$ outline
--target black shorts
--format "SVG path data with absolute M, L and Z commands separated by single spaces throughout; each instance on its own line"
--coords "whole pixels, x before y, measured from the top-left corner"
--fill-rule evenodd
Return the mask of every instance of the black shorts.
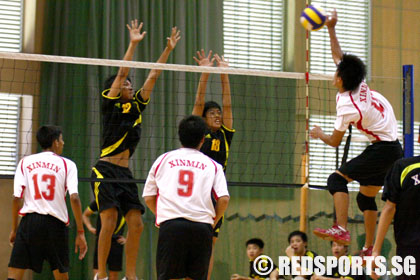
M 401 280 L 411 279 L 415 280 L 414 279 L 418 280 L 420 276 L 420 249 L 417 245 L 417 247 L 402 247 L 397 245 L 397 250 L 396 248 L 397 255 L 403 258 L 407 256 L 413 256 L 415 259 L 415 267 L 416 265 L 415 271 L 415 275 L 409 275 L 411 276 L 405 275 L 397 276 L 396 279 Z M 403 262 L 401 265 L 404 267 Z
M 159 231 L 159 235 L 156 260 L 157 276 L 158 280 L 178 279 L 188 277 L 197 280 L 203 280 L 207 279 L 207 274 L 212 248 L 212 228 L 210 224 L 194 222 L 181 218 L 166 221 L 161 224 Z
M 65 223 L 50 215 L 43 215 L 35 213 L 29 213 L 23 217 L 19 225 L 9 264 L 9 267 L 24 269 L 30 269 L 41 274 L 44 260 L 48 261 L 52 270 L 58 269 L 60 273 L 65 273 L 69 271 L 69 254 L 68 229 Z
M 369 145 L 361 154 L 342 165 L 339 169 L 341 173 L 360 183 L 360 185 L 365 186 L 371 185 L 376 186 L 383 186 L 385 177 L 387 172 L 395 161 L 403 157 L 403 153 L 402 148 L 398 140 L 390 142 L 382 141 Z
M 117 242 L 117 238 L 112 237 L 111 246 L 107 261 L 108 269 L 111 271 L 122 271 L 123 255 L 124 245 L 122 245 Z M 98 269 L 98 238 L 97 236 L 95 244 L 94 259 L 94 263 L 93 265 L 94 269 Z
M 120 208 L 124 216 L 129 210 L 136 209 L 140 210 L 142 214 L 145 212 L 145 208 L 140 202 L 136 183 L 118 182 L 92 182 L 91 185 L 94 195 L 99 207 L 99 212 L 111 208 Z M 94 179 L 100 178 L 109 179 L 118 179 L 125 180 L 134 179 L 129 168 L 122 167 L 108 162 L 99 160 L 93 169 L 91 177 Z

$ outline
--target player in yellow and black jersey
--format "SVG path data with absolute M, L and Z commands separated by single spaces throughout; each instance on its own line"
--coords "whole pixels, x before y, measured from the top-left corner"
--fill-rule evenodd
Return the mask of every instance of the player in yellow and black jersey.
M 145 101 L 142 96 L 142 89 L 137 91 L 132 99 L 125 102 L 121 102 L 121 94 L 114 97 L 107 95 L 110 93 L 112 84 L 115 81 L 116 75 L 113 76 L 109 77 L 105 83 L 105 90 L 101 93 L 102 101 L 101 111 L 102 115 L 103 142 L 101 148 L 101 158 L 116 155 L 128 149 L 130 158 L 140 140 L 141 132 L 142 113 L 150 100 Z M 132 91 L 131 81 L 129 77 L 127 77 L 126 84 L 122 86 L 127 86 L 129 91 Z
M 233 128 L 233 117 L 231 105 L 231 94 L 228 74 L 221 74 L 222 90 L 222 97 L 223 111 L 220 105 L 213 101 L 205 102 L 205 97 L 207 84 L 209 73 L 202 73 L 199 83 L 192 115 L 203 117 L 207 125 L 207 130 L 204 143 L 200 151 L 208 156 L 223 166 L 225 173 L 226 169 L 230 146 L 235 131 Z M 218 67 L 228 67 L 228 62 L 222 57 L 216 54 L 212 57 L 212 51 L 210 51 L 206 57 L 204 50 L 197 51 L 197 56 L 193 59 L 201 66 L 208 67 L 212 67 L 215 61 Z M 213 248 L 209 266 L 209 270 L 207 279 L 210 279 L 214 260 L 214 246 L 217 239 L 220 228 L 223 222 L 223 216 L 219 221 L 214 229 Z
M 420 199 L 420 154 L 419 156 L 404 158 L 396 161 L 388 172 L 385 179 L 382 200 L 386 202 L 382 210 L 380 218 L 374 246 L 372 256 L 376 257 L 381 255 L 381 251 L 386 234 L 392 221 L 394 226 L 394 234 L 396 246 L 396 255 L 402 258 L 403 262 L 398 262 L 402 266 L 407 267 L 404 258 L 411 255 L 415 260 L 415 266 L 410 265 L 413 269 L 409 271 L 405 268 L 402 275 L 396 276 L 396 280 L 405 279 L 419 279 L 420 271 L 420 209 L 419 205 Z M 379 277 L 375 274 L 371 276 L 374 280 Z M 408 275 L 410 272 L 414 274 Z
M 205 140 L 200 150 L 202 152 L 214 160 L 222 165 L 225 173 L 229 154 L 229 149 L 235 130 L 227 128 L 224 124 L 221 124 L 220 128 L 216 130 L 212 130 L 209 126 L 206 133 Z M 207 101 L 204 106 L 203 116 L 208 124 L 210 123 L 217 122 L 221 118 L 222 112 L 220 106 L 216 102 L 212 101 Z
M 141 90 L 134 92 L 131 81 L 128 77 L 129 68 L 121 67 L 116 75 L 112 76 L 106 80 L 104 90 L 102 94 L 102 105 L 101 109 L 103 125 L 101 155 L 99 160 L 92 170 L 92 179 L 119 179 L 114 182 L 102 182 L 98 181 L 91 184 L 98 207 L 102 226 L 98 241 L 98 272 L 94 279 L 107 279 L 106 264 L 112 237 L 116 226 L 119 208 L 125 218 L 128 228 L 126 252 L 126 279 L 136 279 L 136 263 L 140 237 L 143 227 L 141 216 L 145 209 L 139 201 L 137 184 L 126 182 L 134 178 L 128 167 L 130 159 L 140 139 L 142 117 L 141 113 L 145 109 L 156 81 L 160 74 L 161 70 L 151 70 Z M 136 46 L 145 36 L 146 32 L 141 33 L 142 23 L 138 24 L 137 19 L 127 26 L 130 33 L 130 43 L 123 59 L 128 61 L 132 60 Z M 166 63 L 170 53 L 175 47 L 180 38 L 180 33 L 175 26 L 167 40 L 167 45 L 157 62 Z
M 207 124 L 207 132 L 205 137 L 205 141 L 201 149 L 201 151 L 223 166 L 224 170 L 226 171 L 227 162 L 229 154 L 229 150 L 232 139 L 235 132 L 233 128 L 233 117 L 231 105 L 231 95 L 228 74 L 221 74 L 222 88 L 222 97 L 223 111 L 218 103 L 211 101 L 205 102 L 205 94 L 209 73 L 202 73 L 197 91 L 196 98 L 192 114 L 203 117 Z M 196 52 L 198 58 L 194 57 L 194 58 L 200 66 L 211 67 L 215 60 L 218 67 L 228 67 L 228 62 L 222 57 L 216 54 L 211 59 L 212 51 L 209 52 L 208 56 L 205 55 L 204 50 Z

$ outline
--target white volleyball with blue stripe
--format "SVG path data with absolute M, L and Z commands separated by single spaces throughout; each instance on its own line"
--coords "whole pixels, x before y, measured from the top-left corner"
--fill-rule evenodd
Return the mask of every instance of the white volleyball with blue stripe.
M 302 26 L 306 29 L 310 31 L 315 31 L 321 29 L 324 25 L 326 21 L 326 15 L 323 9 L 320 8 L 312 5 L 310 5 L 302 11 L 300 19 Z

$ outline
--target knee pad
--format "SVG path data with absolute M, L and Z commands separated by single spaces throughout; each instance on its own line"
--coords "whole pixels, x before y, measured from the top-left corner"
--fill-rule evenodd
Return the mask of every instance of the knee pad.
M 357 201 L 359 209 L 363 212 L 366 210 L 378 211 L 377 210 L 377 206 L 376 204 L 375 197 L 370 197 L 366 196 L 360 192 L 359 192 L 357 196 Z
M 329 177 L 327 183 L 327 187 L 330 193 L 333 195 L 338 192 L 341 192 L 348 193 L 347 183 L 348 183 L 346 179 L 337 173 L 333 172 Z

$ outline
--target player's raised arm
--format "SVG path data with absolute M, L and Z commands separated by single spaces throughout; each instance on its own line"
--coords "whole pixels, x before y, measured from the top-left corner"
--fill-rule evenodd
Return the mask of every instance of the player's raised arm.
M 130 34 L 130 43 L 124 56 L 123 60 L 130 61 L 132 60 L 136 46 L 145 37 L 146 33 L 145 31 L 141 32 L 142 27 L 143 23 L 138 24 L 137 19 L 131 21 L 131 26 L 127 24 L 128 29 Z M 128 75 L 129 71 L 129 67 L 120 67 L 120 68 L 115 79 L 107 96 L 110 97 L 117 97 Z
M 231 92 L 228 74 L 221 74 L 222 90 L 222 100 L 223 106 L 222 110 L 223 114 L 223 124 L 229 129 L 233 129 L 233 117 L 231 103 Z M 221 57 L 217 54 L 215 54 L 215 56 L 217 67 L 229 67 L 228 61 L 222 55 Z
M 332 13 L 328 18 L 327 16 L 326 25 L 328 28 L 329 35 L 330 39 L 331 48 L 333 59 L 336 65 L 341 61 L 343 54 L 339 43 L 336 34 L 335 27 L 338 19 L 336 10 L 334 9 Z
M 196 97 L 193 110 L 192 115 L 200 116 L 201 117 L 203 113 L 204 110 L 205 100 L 206 89 L 209 75 L 211 74 L 207 73 L 202 73 L 200 79 L 199 84 L 197 90 Z M 211 49 L 206 57 L 204 49 L 201 49 L 201 52 L 197 50 L 197 57 L 193 57 L 193 58 L 197 63 L 199 66 L 208 67 L 212 67 L 215 59 L 215 57 L 212 58 L 212 53 Z
M 173 27 L 171 32 L 171 36 L 167 38 L 167 45 L 163 52 L 157 61 L 157 63 L 166 63 L 169 56 L 172 51 L 176 46 L 179 40 L 181 39 L 180 32 L 177 28 L 178 27 Z M 157 79 L 160 75 L 162 70 L 152 69 L 154 70 L 151 70 L 143 86 L 143 89 L 141 93 L 143 100 L 148 100 L 153 89 Z

